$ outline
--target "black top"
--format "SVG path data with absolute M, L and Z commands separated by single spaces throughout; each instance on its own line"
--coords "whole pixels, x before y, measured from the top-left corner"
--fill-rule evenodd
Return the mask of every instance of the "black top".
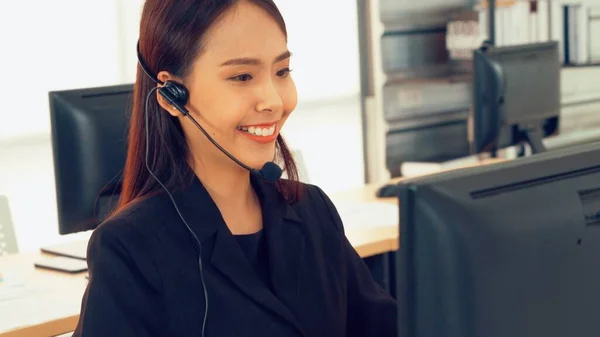
M 260 200 L 263 217 L 264 242 L 268 257 L 270 289 L 257 276 L 225 222 L 218 208 L 198 179 L 173 194 L 179 210 L 202 245 L 201 255 L 196 241 L 181 221 L 168 196 L 160 194 L 138 201 L 98 227 L 90 239 L 88 250 L 89 282 L 83 298 L 80 318 L 74 336 L 95 337 L 202 336 L 203 319 L 205 315 L 205 289 L 208 300 L 205 337 L 229 336 L 244 337 L 321 337 L 396 337 L 396 303 L 373 279 L 369 270 L 346 238 L 341 220 L 331 200 L 316 186 L 304 185 L 304 194 L 297 203 L 289 204 L 273 184 L 251 177 L 252 184 Z M 199 254 L 201 258 L 205 287 L 200 279 Z
M 240 235 L 235 235 L 236 239 L 248 261 L 254 270 L 266 286 L 271 289 L 268 270 L 268 258 L 266 245 L 264 243 L 263 229 L 255 233 Z

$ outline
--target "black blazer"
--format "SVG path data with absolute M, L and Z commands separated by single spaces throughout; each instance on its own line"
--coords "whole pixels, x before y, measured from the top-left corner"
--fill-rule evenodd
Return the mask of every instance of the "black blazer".
M 292 205 L 288 204 L 272 184 L 253 178 L 252 183 L 261 201 L 264 233 L 267 245 L 272 291 L 262 282 L 249 263 L 207 191 L 196 178 L 190 186 L 173 195 L 182 214 L 202 243 L 202 261 L 208 299 L 208 311 L 205 337 L 284 336 L 326 337 L 359 336 L 396 337 L 396 303 L 374 282 L 368 269 L 345 237 L 341 220 L 331 200 L 316 186 L 306 185 L 303 199 Z M 94 232 L 88 246 L 89 283 L 83 298 L 80 318 L 74 336 L 92 337 L 201 336 L 202 322 L 205 311 L 205 298 L 200 276 L 197 244 L 184 226 L 166 194 L 160 194 L 137 203 L 101 225 Z

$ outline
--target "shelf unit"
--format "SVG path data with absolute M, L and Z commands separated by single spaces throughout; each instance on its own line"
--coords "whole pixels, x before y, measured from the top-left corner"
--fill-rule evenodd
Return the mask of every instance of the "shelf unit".
M 445 42 L 442 38 L 449 18 L 458 11 L 473 9 L 479 0 L 427 0 L 416 2 L 388 0 L 357 0 L 361 85 L 361 94 L 365 182 L 382 183 L 398 173 L 401 160 L 426 160 L 428 156 L 441 161 L 469 154 L 467 139 L 467 126 L 468 106 L 461 110 L 459 101 L 454 101 L 453 108 L 443 111 L 433 108 L 429 113 L 423 111 L 417 116 L 415 110 L 411 110 L 410 102 L 430 103 L 431 96 L 398 90 L 395 98 L 407 103 L 402 107 L 414 115 L 391 120 L 390 103 L 390 86 L 407 87 L 423 83 L 433 85 L 447 82 L 449 88 L 462 80 L 468 87 L 469 82 L 470 62 L 451 61 L 444 53 Z M 594 118 L 591 114 L 583 119 L 577 110 L 596 111 L 588 107 L 600 104 L 600 67 L 595 64 L 583 66 L 564 66 L 561 77 L 563 108 L 563 119 L 575 113 L 582 122 Z M 406 131 L 407 135 L 396 139 L 395 144 L 390 144 L 390 134 L 397 130 Z M 576 3 L 582 1 L 560 0 L 562 4 Z M 394 161 L 394 156 L 403 157 Z
M 475 0 L 427 0 L 416 2 L 385 0 L 357 0 L 359 25 L 358 29 L 361 71 L 361 95 L 363 118 L 365 181 L 378 183 L 386 181 L 392 175 L 398 175 L 401 162 L 394 160 L 399 157 L 412 161 L 433 159 L 448 160 L 468 154 L 467 129 L 467 120 L 470 97 L 463 96 L 470 91 L 470 64 L 450 61 L 444 40 L 449 16 L 459 10 L 472 8 Z M 431 97 L 436 97 L 445 86 L 456 95 L 447 95 L 447 100 L 432 101 Z M 414 89 L 420 86 L 422 90 Z

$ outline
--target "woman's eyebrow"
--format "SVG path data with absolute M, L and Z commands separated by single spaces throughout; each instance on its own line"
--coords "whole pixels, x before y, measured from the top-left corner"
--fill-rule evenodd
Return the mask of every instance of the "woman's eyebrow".
M 223 66 L 240 65 L 258 65 L 262 64 L 262 61 L 258 59 L 254 58 L 235 58 L 227 61 L 221 64 L 222 68 Z M 284 60 L 291 57 L 292 55 L 290 51 L 285 51 L 279 55 L 274 59 L 273 63 L 276 63 Z

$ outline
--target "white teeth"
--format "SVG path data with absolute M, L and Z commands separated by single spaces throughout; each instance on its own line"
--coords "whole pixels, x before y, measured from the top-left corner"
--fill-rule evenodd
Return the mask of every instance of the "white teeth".
M 262 136 L 267 137 L 273 135 L 275 131 L 275 125 L 274 125 L 269 128 L 253 127 L 255 126 L 245 127 L 244 127 L 237 128 L 244 131 L 246 131 L 251 134 L 258 136 Z

